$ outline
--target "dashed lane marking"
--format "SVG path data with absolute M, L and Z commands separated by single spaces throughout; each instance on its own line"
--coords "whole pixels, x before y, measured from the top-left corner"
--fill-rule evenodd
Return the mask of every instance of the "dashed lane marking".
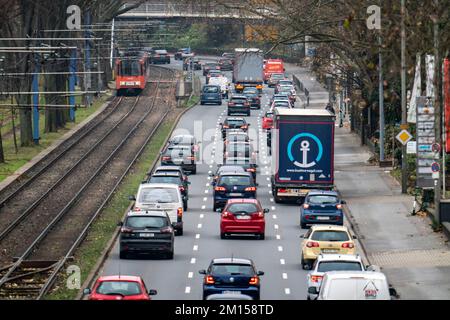
M 191 258 L 191 259 L 190 263 L 193 264 L 197 263 L 196 262 L 196 258 Z
M 204 214 L 200 214 L 200 219 L 203 219 L 204 218 Z
M 203 200 L 205 203 L 207 201 L 207 197 L 204 197 Z
M 272 219 L 277 219 L 277 217 L 274 213 L 272 217 L 274 218 Z
M 281 265 L 285 265 L 285 259 L 280 259 L 280 263 Z
M 188 278 L 193 278 L 193 272 L 189 272 L 188 274 Z
M 287 273 L 282 273 L 282 278 L 284 279 L 288 279 L 288 277 Z
M 277 234 L 276 237 L 277 240 L 280 240 L 281 238 L 281 236 Z
M 290 295 L 291 291 L 290 292 L 290 288 L 285 288 L 284 290 L 286 295 Z
M 276 210 L 276 208 L 277 207 L 273 206 L 272 205 L 271 210 Z
M 188 285 L 185 289 L 185 293 L 188 294 L 191 292 L 191 289 Z
M 201 209 L 204 210 L 206 209 L 206 205 L 202 205 Z
M 202 224 L 198 224 L 197 228 L 200 229 L 202 228 Z
M 193 247 L 193 251 L 198 251 L 198 245 L 194 245 Z
M 278 246 L 278 251 L 281 252 L 283 251 L 283 247 L 282 246 Z
M 275 223 L 274 227 L 277 231 L 279 228 L 280 227 L 276 224 Z
M 198 239 L 200 238 L 200 234 L 196 234 L 195 238 Z
M 205 194 L 207 194 L 209 191 L 210 190 L 205 190 Z

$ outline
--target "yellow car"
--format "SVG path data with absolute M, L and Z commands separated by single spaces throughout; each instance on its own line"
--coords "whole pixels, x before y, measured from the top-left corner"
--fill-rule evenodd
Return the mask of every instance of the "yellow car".
M 325 254 L 329 253 L 334 254 L 356 254 L 355 244 L 353 240 L 357 238 L 351 235 L 347 227 L 334 225 L 313 225 L 308 231 L 307 233 L 299 237 L 303 238 L 302 246 L 301 259 L 302 269 L 309 270 L 319 254 Z

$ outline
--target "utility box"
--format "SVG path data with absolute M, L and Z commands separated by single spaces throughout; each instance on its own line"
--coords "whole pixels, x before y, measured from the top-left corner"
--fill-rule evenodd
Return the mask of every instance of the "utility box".
M 440 222 L 450 222 L 450 200 L 441 200 L 440 203 L 440 212 L 439 214 Z

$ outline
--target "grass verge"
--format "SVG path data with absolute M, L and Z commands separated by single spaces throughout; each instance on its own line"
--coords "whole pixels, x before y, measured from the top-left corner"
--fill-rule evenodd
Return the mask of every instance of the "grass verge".
M 71 122 L 67 123 L 65 128 L 60 129 L 58 132 L 52 133 L 44 133 L 45 118 L 43 113 L 41 113 L 40 122 L 40 135 L 41 137 L 39 145 L 28 147 L 18 147 L 18 154 L 15 151 L 13 136 L 9 135 L 2 140 L 5 158 L 5 163 L 0 164 L 0 182 L 5 179 L 41 152 L 47 148 L 69 131 L 92 114 L 105 103 L 109 96 L 104 95 L 95 101 L 91 107 L 87 108 L 81 108 L 77 110 L 75 122 Z M 18 133 L 17 138 L 19 145 L 20 143 L 20 138 Z M 17 131 L 19 126 L 16 122 Z
M 153 162 L 159 155 L 159 151 L 166 138 L 171 132 L 175 119 L 164 123 L 157 131 L 155 135 L 150 141 L 143 153 L 130 172 L 125 178 L 112 198 L 97 220 L 93 223 L 87 236 L 79 248 L 75 251 L 74 260 L 70 264 L 77 265 L 81 271 L 81 284 L 84 282 L 99 258 L 113 234 L 116 228 L 117 222 L 122 219 L 123 215 L 130 203 L 128 199 L 128 195 L 135 194 L 139 185 Z M 49 300 L 68 300 L 75 299 L 78 293 L 78 289 L 68 289 L 66 285 L 67 275 L 60 275 L 57 284 L 52 292 L 48 294 L 45 298 Z

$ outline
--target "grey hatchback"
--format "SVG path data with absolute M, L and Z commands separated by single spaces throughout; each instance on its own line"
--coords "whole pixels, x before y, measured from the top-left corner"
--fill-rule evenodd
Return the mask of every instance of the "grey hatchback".
M 220 86 L 216 85 L 204 85 L 202 89 L 201 97 L 200 101 L 201 105 L 204 105 L 208 103 L 212 103 L 220 105 L 222 104 L 222 95 Z

